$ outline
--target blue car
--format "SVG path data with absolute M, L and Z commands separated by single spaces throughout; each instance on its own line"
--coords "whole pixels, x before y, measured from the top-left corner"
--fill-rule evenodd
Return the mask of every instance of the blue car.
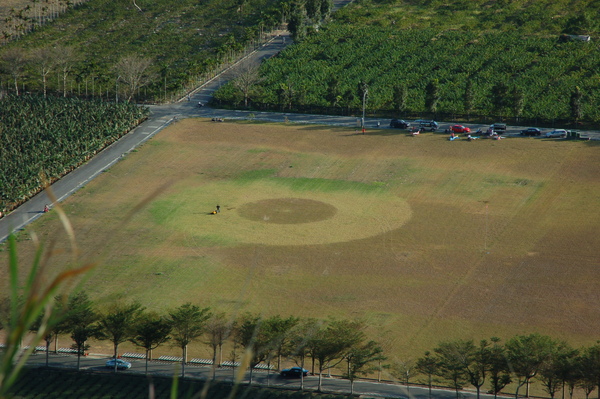
M 293 367 L 291 368 L 283 369 L 280 373 L 281 377 L 288 378 L 299 378 L 302 376 L 300 375 L 306 376 L 308 375 L 309 371 L 300 367 Z
M 132 365 L 128 362 L 120 359 L 116 359 L 116 365 L 118 370 L 125 370 L 130 369 Z M 114 369 L 115 367 L 115 359 L 111 359 L 106 362 L 105 367 L 107 368 Z

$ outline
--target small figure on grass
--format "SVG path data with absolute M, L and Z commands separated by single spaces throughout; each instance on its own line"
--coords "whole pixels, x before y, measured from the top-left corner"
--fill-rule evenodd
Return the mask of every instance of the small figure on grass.
M 216 205 L 216 212 L 219 213 L 220 213 L 220 206 L 218 205 Z
M 50 211 L 48 210 L 50 210 L 48 205 L 46 204 L 44 207 L 43 212 L 46 213 Z

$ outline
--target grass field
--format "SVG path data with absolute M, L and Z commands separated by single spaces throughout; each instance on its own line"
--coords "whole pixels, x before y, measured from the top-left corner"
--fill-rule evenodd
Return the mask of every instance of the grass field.
M 600 152 L 597 143 L 526 138 L 449 142 L 445 135 L 429 134 L 413 137 L 385 129 L 355 136 L 353 129 L 244 123 L 215 123 L 200 119 L 187 119 L 174 124 L 63 203 L 74 226 L 83 261 L 99 263 L 83 286 L 97 300 L 107 303 L 118 298 L 138 299 L 149 309 L 164 311 L 189 301 L 237 316 L 241 312 L 319 317 L 361 318 L 369 323 L 369 335 L 382 343 L 391 359 L 419 356 L 444 339 L 503 337 L 535 331 L 568 340 L 573 346 L 594 344 L 600 328 L 599 253 Z M 34 231 L 41 239 L 67 243 L 53 211 L 28 228 L 21 238 Z M 122 229 L 118 225 L 141 200 L 169 184 Z M 20 264 L 29 264 L 33 254 L 30 240 L 22 239 L 19 244 Z M 190 357 L 206 356 L 208 349 L 199 343 L 190 349 Z M 52 266 L 58 269 L 70 261 L 58 253 Z M 222 209 L 218 215 L 210 214 L 218 203 Z M 7 281 L 3 269 L 0 281 Z

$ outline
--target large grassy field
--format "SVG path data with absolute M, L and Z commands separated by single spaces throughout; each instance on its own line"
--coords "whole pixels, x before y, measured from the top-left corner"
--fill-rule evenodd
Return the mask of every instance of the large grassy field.
M 62 204 L 74 227 L 82 261 L 98 263 L 83 286 L 101 305 L 122 298 L 141 301 L 147 308 L 163 312 L 188 301 L 233 315 L 245 312 L 316 317 L 360 318 L 368 322 L 370 336 L 381 342 L 392 359 L 421 355 L 443 339 L 504 337 L 535 331 L 568 340 L 573 346 L 593 344 L 600 330 L 599 251 L 600 152 L 597 143 L 527 138 L 449 142 L 444 134 L 428 134 L 413 138 L 387 129 L 363 135 L 341 128 L 242 123 L 215 123 L 201 119 L 187 119 L 172 125 Z M 29 265 L 33 256 L 32 241 L 23 239 L 34 232 L 44 241 L 56 240 L 58 249 L 69 247 L 55 212 L 50 212 L 20 235 L 19 258 L 22 265 Z M 162 190 L 125 225 L 120 224 L 138 203 L 162 186 Z M 56 253 L 51 267 L 57 270 L 69 262 L 68 254 Z M 190 357 L 206 357 L 208 349 L 199 343 L 190 349 Z M 210 214 L 218 203 L 222 209 L 218 215 Z M 2 251 L 0 261 L 5 264 L 8 252 Z M 7 281 L 4 269 L 0 281 Z

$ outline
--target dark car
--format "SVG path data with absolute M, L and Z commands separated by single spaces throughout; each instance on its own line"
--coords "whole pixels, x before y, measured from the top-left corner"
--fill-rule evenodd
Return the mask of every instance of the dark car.
M 429 131 L 433 132 L 437 130 L 438 128 L 438 123 L 432 120 L 419 120 L 419 128 L 424 131 Z
M 390 127 L 393 128 L 398 128 L 405 129 L 409 127 L 410 125 L 410 123 L 406 121 L 398 119 L 392 119 L 390 123 Z
M 526 136 L 540 136 L 541 134 L 541 130 L 537 128 L 527 128 L 529 129 L 521 130 L 520 134 Z
M 293 367 L 291 368 L 283 369 L 280 373 L 281 377 L 290 378 L 299 378 L 302 376 L 300 375 L 307 376 L 309 371 L 300 367 Z
M 506 131 L 507 127 L 508 126 L 504 123 L 494 123 L 494 124 L 490 126 L 492 127 L 494 131 L 502 131 L 502 132 Z

